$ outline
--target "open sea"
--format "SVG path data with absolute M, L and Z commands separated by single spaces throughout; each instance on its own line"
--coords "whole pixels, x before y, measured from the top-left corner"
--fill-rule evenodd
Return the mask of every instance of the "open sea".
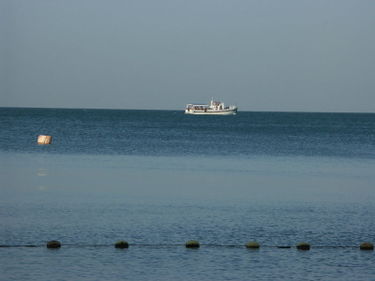
M 361 242 L 375 242 L 375 114 L 327 113 L 240 112 L 235 116 L 198 116 L 186 115 L 180 111 L 0 108 L 0 280 L 50 281 L 55 280 L 175 280 L 221 281 L 227 280 L 375 280 L 375 252 L 359 250 Z M 37 145 L 37 135 L 50 135 L 54 138 L 51 145 Z M 46 241 L 57 240 L 62 243 L 61 249 L 46 249 Z M 200 249 L 187 249 L 184 245 L 187 240 L 199 240 Z M 129 249 L 116 249 L 113 244 L 120 239 L 129 242 Z M 298 242 L 311 243 L 310 251 L 296 250 Z M 244 245 L 250 241 L 258 241 L 260 249 L 246 249 Z

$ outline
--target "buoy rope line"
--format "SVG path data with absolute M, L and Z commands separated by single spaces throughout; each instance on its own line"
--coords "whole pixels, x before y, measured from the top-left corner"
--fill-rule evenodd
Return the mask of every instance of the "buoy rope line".
M 284 249 L 297 248 L 300 246 L 296 245 L 291 246 L 289 245 L 282 245 L 276 246 L 268 245 L 264 245 L 256 247 L 247 247 L 246 244 L 242 245 L 234 244 L 226 244 L 228 245 L 220 244 L 198 244 L 198 246 L 212 248 L 251 248 L 255 249 L 264 248 L 273 248 Z M 115 243 L 111 244 L 75 244 L 63 243 L 58 247 L 81 248 L 96 248 L 113 247 L 116 245 Z M 135 243 L 133 244 L 129 244 L 128 247 L 148 247 L 161 248 L 166 247 L 164 248 L 179 247 L 184 246 L 188 247 L 188 244 L 147 244 Z M 10 245 L 6 244 L 0 244 L 0 248 L 31 248 L 46 247 L 46 244 L 14 244 Z M 361 245 L 336 245 L 338 246 L 332 245 L 333 246 L 325 245 L 311 245 L 311 248 L 322 249 L 342 249 L 357 248 Z

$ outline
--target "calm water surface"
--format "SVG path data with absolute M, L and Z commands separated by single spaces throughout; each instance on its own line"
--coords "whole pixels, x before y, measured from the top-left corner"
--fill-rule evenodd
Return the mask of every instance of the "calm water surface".
M 4 109 L 0 110 L 0 244 L 13 247 L 0 247 L 0 280 L 372 280 L 375 275 L 375 252 L 358 251 L 358 245 L 364 241 L 375 242 L 375 114 L 257 113 L 241 112 L 236 116 L 188 116 L 176 111 L 145 111 L 34 109 Z M 302 240 L 312 244 L 311 251 L 303 252 L 294 249 L 281 249 L 276 246 L 293 246 Z M 36 146 L 36 137 L 40 134 L 53 135 L 53 145 Z M 60 250 L 49 250 L 44 247 L 46 240 L 58 239 L 64 244 Z M 184 249 L 183 244 L 191 239 L 199 240 L 203 246 L 197 250 Z M 127 240 L 131 247 L 124 251 L 113 248 L 113 243 L 119 239 Z M 263 246 L 258 250 L 247 250 L 242 246 L 253 239 Z M 33 244 L 38 247 L 16 247 Z

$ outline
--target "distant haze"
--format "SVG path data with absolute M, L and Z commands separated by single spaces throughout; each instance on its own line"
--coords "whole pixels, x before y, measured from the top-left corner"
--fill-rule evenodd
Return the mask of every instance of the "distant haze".
M 229 104 L 237 104 L 240 110 L 259 111 L 322 111 L 345 112 L 375 112 L 375 0 L 272 0 L 102 0 L 0 0 L 0 106 L 143 109 L 183 109 L 186 103 L 206 103 L 213 97 Z

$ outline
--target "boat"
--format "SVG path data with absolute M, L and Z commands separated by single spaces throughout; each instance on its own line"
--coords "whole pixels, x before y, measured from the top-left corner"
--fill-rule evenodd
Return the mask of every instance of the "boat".
M 223 102 L 217 101 L 213 101 L 215 100 L 211 99 L 210 104 L 187 104 L 185 110 L 185 114 L 204 115 L 235 115 L 237 112 L 237 106 L 231 105 L 226 107 Z

